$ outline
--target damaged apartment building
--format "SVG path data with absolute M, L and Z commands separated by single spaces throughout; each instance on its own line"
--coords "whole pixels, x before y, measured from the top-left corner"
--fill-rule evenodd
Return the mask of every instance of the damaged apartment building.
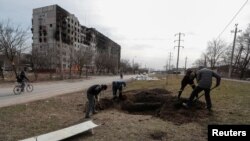
M 76 57 L 78 54 L 85 55 L 92 52 L 90 61 L 88 60 L 89 66 L 96 69 L 95 58 L 101 53 L 113 59 L 115 64 L 115 70 L 118 71 L 120 63 L 120 55 L 121 47 L 116 43 L 95 29 L 86 27 L 80 24 L 77 17 L 57 5 L 48 6 L 34 9 L 33 8 L 32 27 L 33 38 L 32 48 L 33 52 L 37 52 L 37 55 L 43 55 L 46 63 L 45 65 L 41 65 L 40 69 L 52 69 L 56 71 L 61 71 L 59 70 L 67 71 L 70 67 L 76 68 L 78 64 L 73 62 L 72 58 Z M 87 49 L 90 52 L 86 52 Z M 85 50 L 85 52 L 81 51 Z

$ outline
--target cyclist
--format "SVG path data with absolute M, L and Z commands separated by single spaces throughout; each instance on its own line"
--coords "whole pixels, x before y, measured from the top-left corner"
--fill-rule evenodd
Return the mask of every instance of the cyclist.
M 24 90 L 25 85 L 25 81 L 29 81 L 29 80 L 26 76 L 24 71 L 23 69 L 18 77 L 17 75 L 17 82 L 21 83 L 21 92 L 25 91 Z

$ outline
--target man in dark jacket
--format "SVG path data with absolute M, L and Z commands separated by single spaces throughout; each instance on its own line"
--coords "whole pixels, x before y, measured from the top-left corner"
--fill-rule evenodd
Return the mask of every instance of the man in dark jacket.
M 107 89 L 107 85 L 94 85 L 90 87 L 89 87 L 87 91 L 88 107 L 86 111 L 85 119 L 86 118 L 90 118 L 89 114 L 91 111 L 93 115 L 94 114 L 96 113 L 95 108 L 95 103 L 96 99 L 98 102 L 98 94 L 100 94 L 100 92 Z
M 181 83 L 181 87 L 179 91 L 178 98 L 179 100 L 181 95 L 182 93 L 182 92 L 187 85 L 189 84 L 194 90 L 195 88 L 196 87 L 194 83 L 194 78 L 195 80 L 196 76 L 195 72 L 190 69 L 189 68 L 186 72 L 185 76 L 183 78 Z
M 220 85 L 221 77 L 216 73 L 209 69 L 202 67 L 200 67 L 198 72 L 197 73 L 197 79 L 198 85 L 193 91 L 191 94 L 189 99 L 187 103 L 183 103 L 183 106 L 188 107 L 190 107 L 192 104 L 193 100 L 196 95 L 202 91 L 205 91 L 205 98 L 207 106 L 206 108 L 210 111 L 211 111 L 212 104 L 211 102 L 210 95 L 210 91 L 212 83 L 212 77 L 215 77 L 216 79 L 216 86 L 214 87 L 218 87 Z
M 23 93 L 25 85 L 25 81 L 29 81 L 29 80 L 26 76 L 24 71 L 22 70 L 20 74 L 17 78 L 17 82 L 21 83 L 21 90 Z
M 118 89 L 119 91 L 119 98 L 122 99 L 122 91 L 123 87 L 126 87 L 126 83 L 123 81 L 113 81 L 112 85 L 113 95 L 113 99 L 116 99 L 117 97 L 116 92 L 117 94 Z

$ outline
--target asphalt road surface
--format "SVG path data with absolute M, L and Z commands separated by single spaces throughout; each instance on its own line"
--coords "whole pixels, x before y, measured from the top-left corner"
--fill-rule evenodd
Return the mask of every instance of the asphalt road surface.
M 14 95 L 13 91 L 14 85 L 15 84 L 8 86 L 4 87 L 0 87 L 0 107 L 3 107 L 18 104 L 24 103 L 37 100 L 44 99 L 51 97 L 69 93 L 80 91 L 86 89 L 92 85 L 97 84 L 111 84 L 113 80 L 118 80 L 121 78 L 118 76 L 95 76 L 88 80 L 70 80 L 62 81 L 50 82 L 44 83 L 46 82 L 38 83 L 33 83 L 34 89 L 32 93 L 26 92 L 22 93 L 19 95 Z M 125 75 L 127 76 L 123 76 L 123 80 L 127 81 L 133 77 L 133 75 Z

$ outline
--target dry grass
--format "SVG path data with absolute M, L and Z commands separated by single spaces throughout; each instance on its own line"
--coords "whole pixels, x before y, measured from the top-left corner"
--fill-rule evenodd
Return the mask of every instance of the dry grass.
M 250 89 L 250 83 L 243 83 L 226 81 L 222 81 L 221 86 L 211 92 L 211 97 L 213 104 L 213 114 L 204 119 L 186 124 L 177 125 L 174 123 L 169 121 L 165 121 L 150 115 L 133 115 L 113 109 L 102 111 L 95 115 L 93 117 L 94 122 L 101 125 L 94 130 L 96 134 L 92 135 L 87 133 L 67 140 L 121 140 L 153 140 L 157 138 L 161 140 L 185 140 L 196 141 L 207 140 L 207 125 L 212 123 L 227 124 L 250 124 L 250 115 L 249 111 L 250 103 L 249 104 L 250 97 L 249 93 Z M 75 93 L 48 99 L 4 108 L 0 108 L 0 140 L 7 141 L 12 141 L 42 134 L 85 121 L 83 111 L 86 98 L 82 93 Z M 181 77 L 173 76 L 169 76 L 167 80 L 149 81 L 133 81 L 129 83 L 125 91 L 136 89 L 163 88 L 173 91 L 173 95 L 177 95 L 177 92 L 180 86 Z M 191 92 L 191 88 L 187 87 L 181 97 L 188 97 Z M 111 90 L 105 92 L 106 96 L 111 97 Z M 204 101 L 204 96 L 200 99 Z

